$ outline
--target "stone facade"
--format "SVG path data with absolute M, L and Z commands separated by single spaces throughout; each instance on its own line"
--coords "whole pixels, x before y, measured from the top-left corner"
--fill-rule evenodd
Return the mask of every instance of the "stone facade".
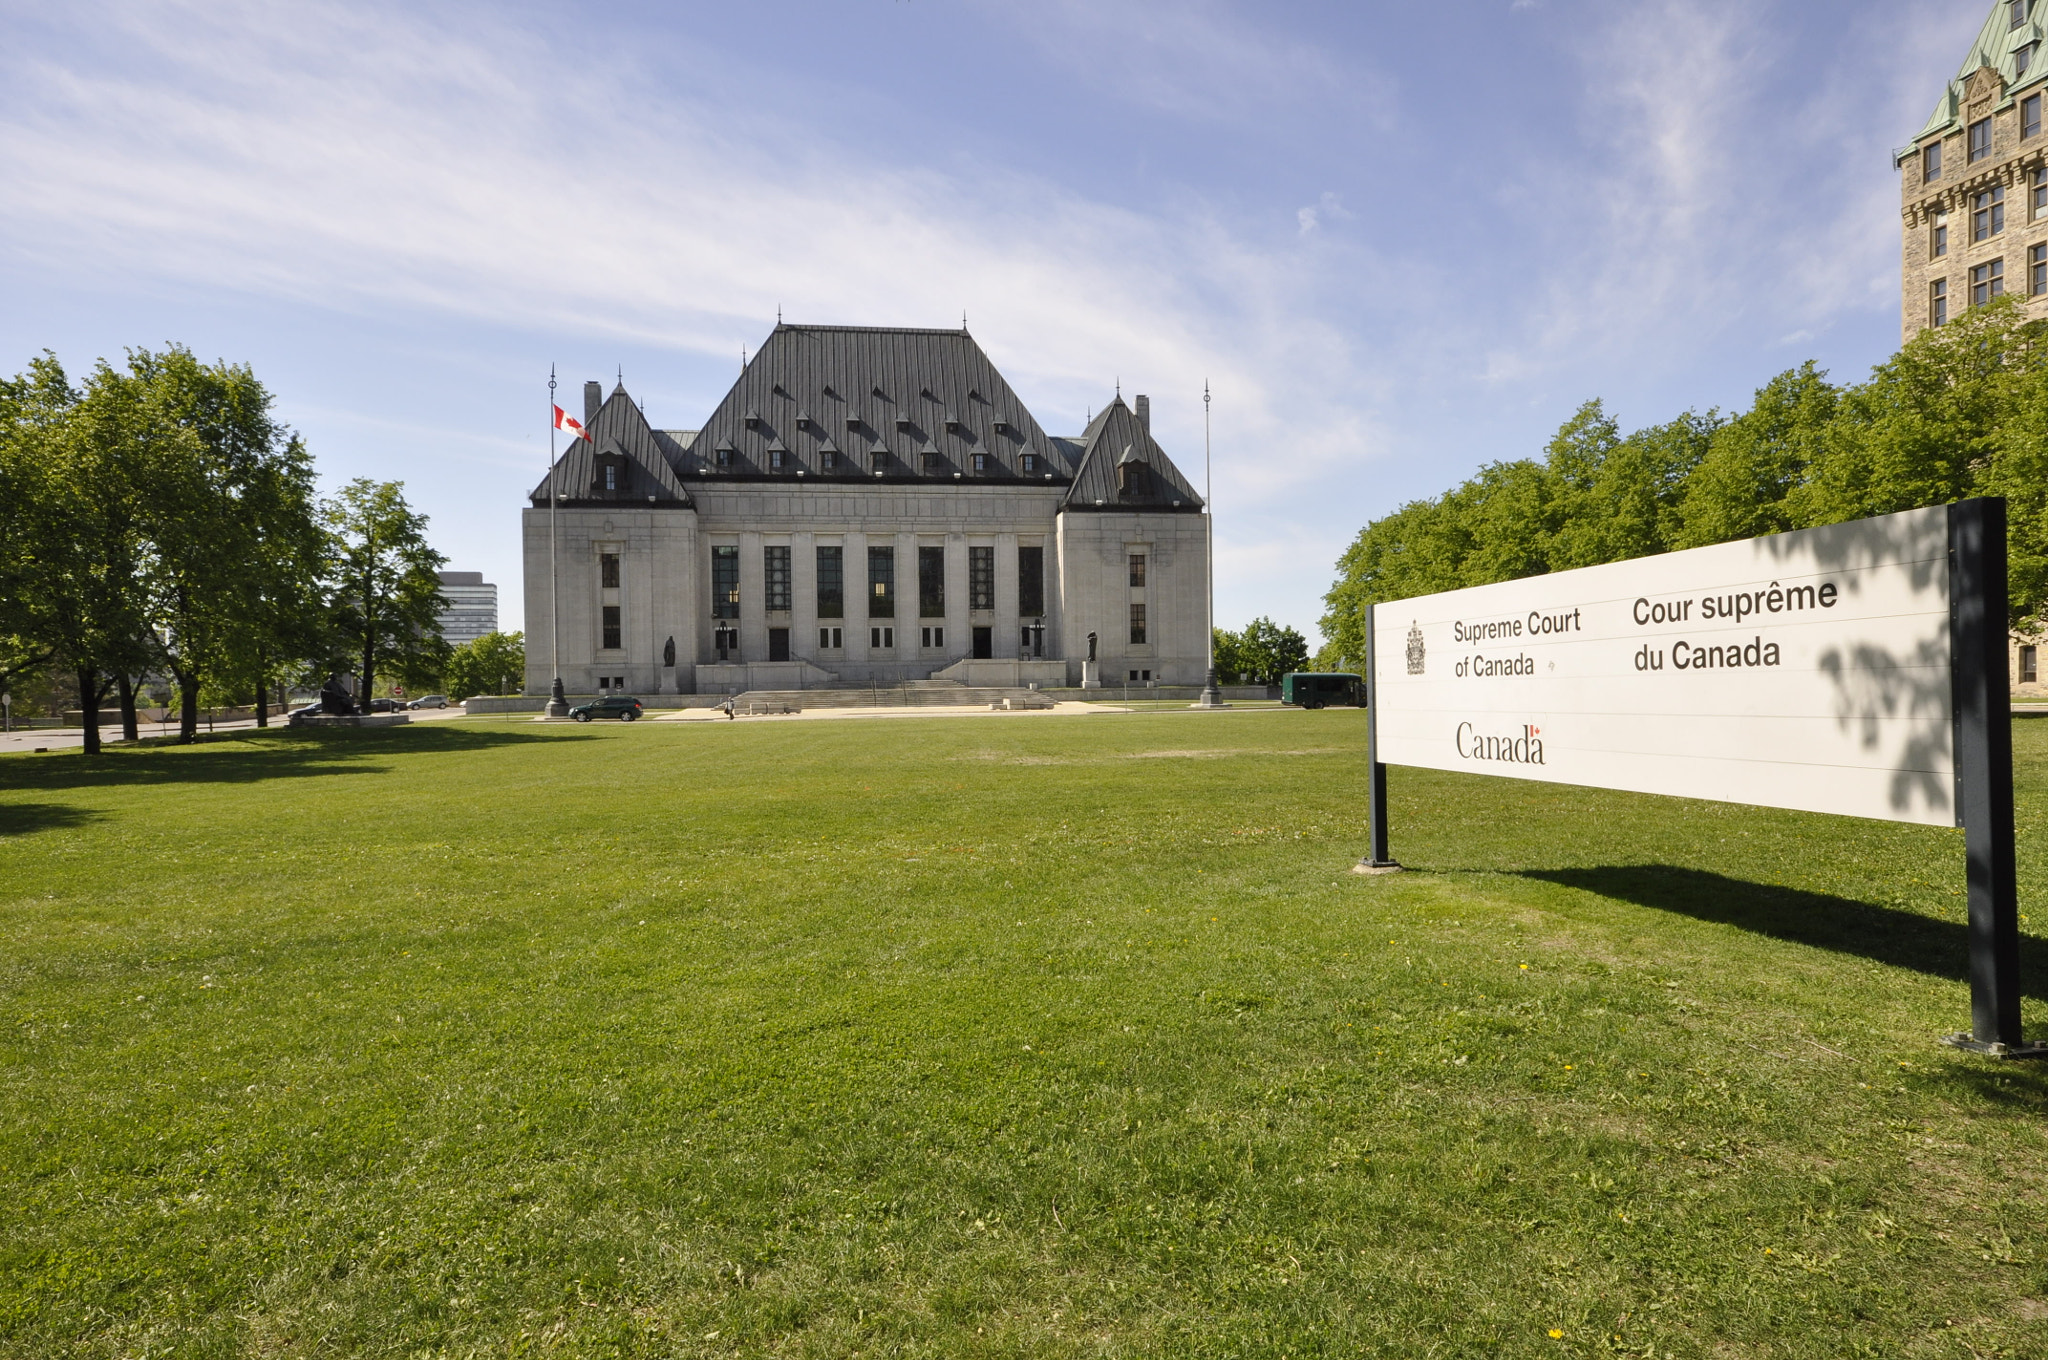
M 1207 662 L 1207 525 L 1203 503 L 1151 437 L 1147 399 L 1114 400 L 1075 438 L 1045 435 L 966 332 L 779 326 L 700 430 L 656 431 L 625 391 L 586 387 L 585 438 L 574 438 L 549 479 L 534 490 L 524 517 L 527 694 L 547 693 L 554 675 L 552 614 L 560 614 L 560 674 L 568 691 L 654 694 L 893 685 L 937 676 L 977 683 L 1080 684 L 1091 631 L 1104 683 L 1201 684 Z
M 2036 10 L 2048 0 L 2000 0 L 1924 129 L 1894 157 L 1902 179 L 1902 340 L 1993 296 L 2010 292 L 2027 298 L 2030 309 L 2048 312 L 2048 129 L 2048 63 L 2042 52 L 2043 31 Z

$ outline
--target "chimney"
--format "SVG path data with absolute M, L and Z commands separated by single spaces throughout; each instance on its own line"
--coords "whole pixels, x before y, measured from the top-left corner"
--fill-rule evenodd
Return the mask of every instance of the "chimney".
M 1150 410 L 1149 397 L 1143 394 L 1139 394 L 1134 397 L 1134 406 L 1136 418 L 1146 433 L 1150 434 Z
M 584 388 L 584 425 L 587 430 L 592 426 L 603 402 L 603 391 L 601 383 L 597 381 L 586 381 Z

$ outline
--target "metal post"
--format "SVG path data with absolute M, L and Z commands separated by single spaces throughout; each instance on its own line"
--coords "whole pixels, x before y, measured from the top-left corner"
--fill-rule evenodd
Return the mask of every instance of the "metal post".
M 558 477 L 555 432 L 555 407 L 556 375 L 552 365 L 549 382 L 549 438 L 550 444 L 549 493 L 550 565 L 550 635 L 552 682 L 546 716 L 556 718 L 566 717 L 568 712 L 559 662 L 557 490 Z
M 1972 498 L 1950 506 L 1949 527 L 1952 672 L 1957 806 L 1965 834 L 1972 1033 L 1948 1037 L 1953 1045 L 1998 1056 L 2048 1056 L 2048 1045 L 2022 1043 L 2017 884 L 2009 686 L 2007 671 L 2007 507 L 2003 498 Z
M 1194 708 L 1215 709 L 1230 707 L 1221 698 L 1214 658 L 1214 568 L 1213 487 L 1210 410 L 1211 396 L 1209 385 L 1205 379 L 1204 390 L 1205 492 L 1203 509 L 1207 547 L 1206 628 L 1205 634 L 1207 663 L 1204 689 Z
M 1390 856 L 1387 801 L 1386 769 L 1379 759 L 1377 741 L 1378 691 L 1375 666 L 1378 652 L 1375 629 L 1374 606 L 1368 603 L 1365 615 L 1365 628 L 1367 647 L 1366 681 L 1367 685 L 1367 754 L 1369 769 L 1370 855 L 1354 866 L 1353 873 L 1382 874 L 1401 871 L 1402 866 Z

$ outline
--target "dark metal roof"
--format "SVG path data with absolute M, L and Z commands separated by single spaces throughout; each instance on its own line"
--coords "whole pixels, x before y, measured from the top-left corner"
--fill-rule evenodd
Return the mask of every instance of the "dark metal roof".
M 1090 424 L 1081 441 L 1083 452 L 1080 468 L 1062 507 L 1067 510 L 1198 512 L 1204 503 L 1119 394 Z M 1122 469 L 1141 464 L 1142 470 L 1127 474 Z
M 692 504 L 674 471 L 674 461 L 684 455 L 684 446 L 668 433 L 652 429 L 638 407 L 619 385 L 607 399 L 589 426 L 590 440 L 571 437 L 568 448 L 559 452 L 555 467 L 557 500 L 561 504 L 594 505 L 654 504 L 674 507 Z M 624 474 L 616 491 L 602 490 L 602 469 L 609 461 Z M 545 479 L 530 493 L 533 504 L 543 507 L 548 504 L 549 482 Z
M 1044 432 L 967 331 L 789 325 L 780 323 L 705 424 L 690 450 L 681 450 L 673 466 L 683 478 L 794 480 L 800 470 L 807 479 L 874 480 L 873 451 L 882 450 L 885 478 L 933 481 L 1023 484 L 1066 484 L 1076 467 L 1072 455 Z M 837 468 L 825 468 L 821 454 L 839 446 L 828 433 L 840 429 L 846 448 L 868 450 L 856 458 L 842 452 Z M 734 450 L 729 467 L 721 470 L 710 453 L 727 440 Z M 771 469 L 767 453 L 779 441 L 789 452 L 781 470 Z M 1038 454 L 1039 470 L 1023 474 L 1017 461 L 1024 453 Z M 986 470 L 974 471 L 972 454 L 988 454 Z

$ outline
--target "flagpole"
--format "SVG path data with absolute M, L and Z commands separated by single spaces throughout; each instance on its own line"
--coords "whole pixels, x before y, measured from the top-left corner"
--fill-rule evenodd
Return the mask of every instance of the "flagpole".
M 550 634 L 552 681 L 546 716 L 556 718 L 566 717 L 568 711 L 559 664 L 558 554 L 557 512 L 557 473 L 555 395 L 557 383 L 555 371 L 551 364 L 549 383 L 549 421 L 550 464 L 548 481 L 549 497 L 550 564 Z
M 1214 646 L 1214 545 L 1213 522 L 1213 478 L 1211 452 L 1210 387 L 1205 378 L 1204 391 L 1204 440 L 1205 474 L 1204 516 L 1207 550 L 1205 555 L 1207 570 L 1206 605 L 1206 652 L 1208 660 L 1205 684 L 1201 697 L 1194 707 L 1210 709 L 1229 707 L 1222 702 L 1215 665 Z

